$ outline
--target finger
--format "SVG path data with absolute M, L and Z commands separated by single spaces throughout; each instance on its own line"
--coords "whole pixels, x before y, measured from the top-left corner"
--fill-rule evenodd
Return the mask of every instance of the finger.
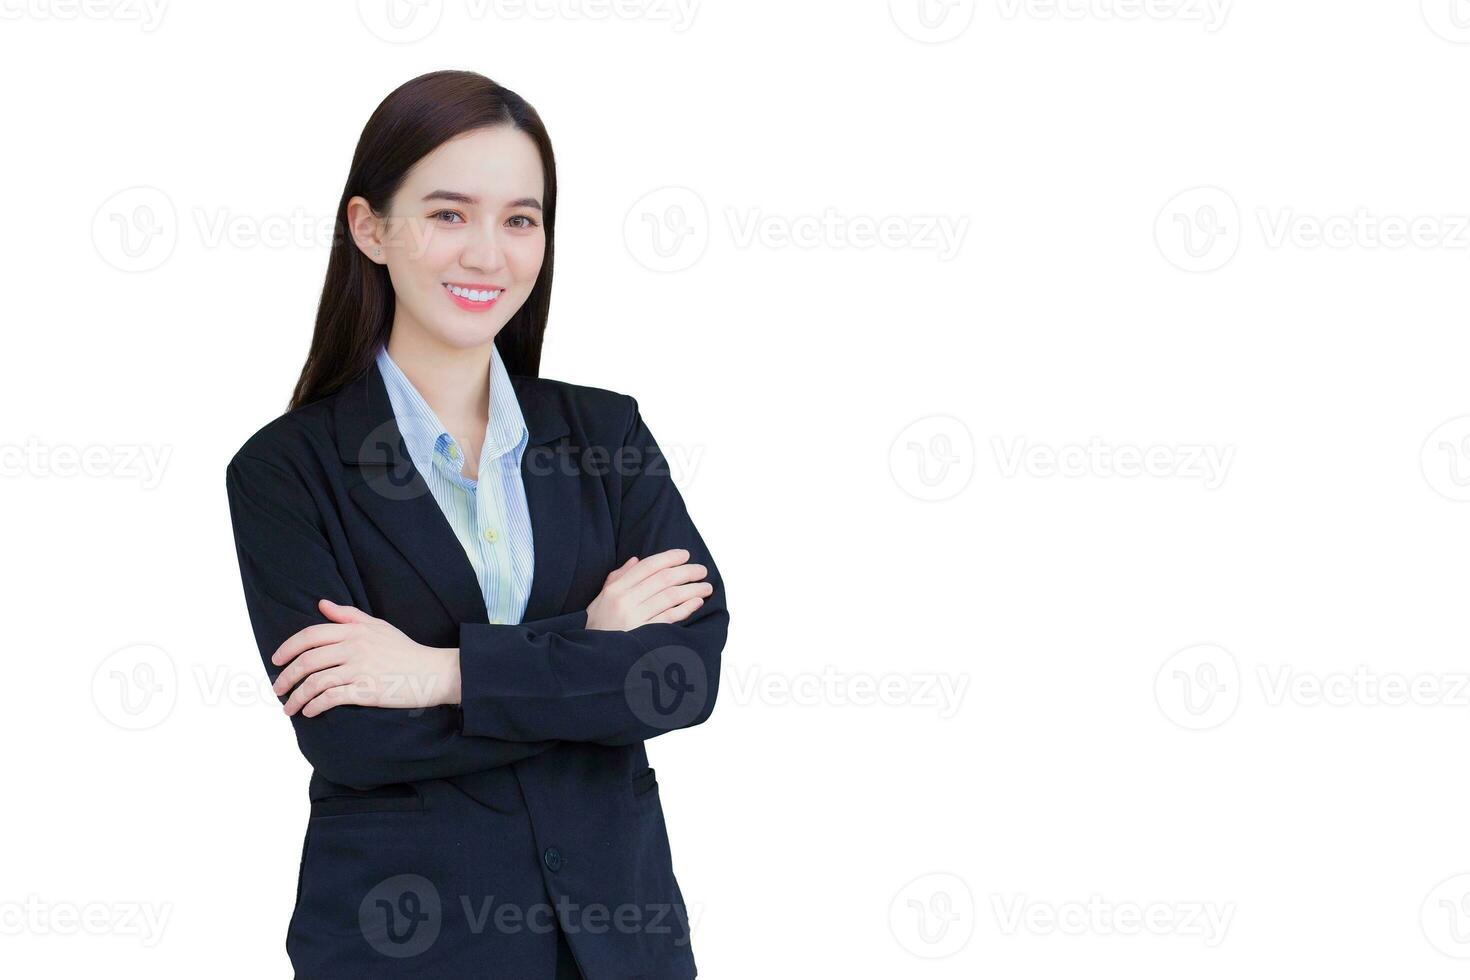
M 375 618 L 354 606 L 337 604 L 331 600 L 324 598 L 319 601 L 319 607 L 322 612 L 335 622 L 342 623 L 367 622 Z
M 301 713 L 303 717 L 314 717 L 333 707 L 343 704 L 363 704 L 367 702 L 361 697 L 357 684 L 344 684 L 327 689 L 304 706 Z
M 348 634 L 348 626 L 335 623 L 324 623 L 306 627 L 294 634 L 282 643 L 272 655 L 271 662 L 277 666 L 284 666 L 299 654 L 312 648 L 339 641 Z
M 351 682 L 352 675 L 350 669 L 343 666 L 337 666 L 311 675 L 296 688 L 282 707 L 287 716 L 294 714 L 327 690 Z
M 685 563 L 662 571 L 646 579 L 637 585 L 629 587 L 628 594 L 633 601 L 640 604 L 647 601 L 654 596 L 672 586 L 703 579 L 708 571 L 705 565 L 697 563 Z
M 632 565 L 638 562 L 639 558 L 635 555 L 630 557 L 623 565 L 609 573 L 605 580 L 605 584 L 609 584 L 616 580 L 622 573 Z
M 666 568 L 688 562 L 689 552 L 685 549 L 672 549 L 642 559 L 622 577 L 621 583 L 630 588 L 635 587 L 649 577 Z
M 279 696 L 285 694 L 309 674 L 344 663 L 347 658 L 345 645 L 341 643 L 334 643 L 312 649 L 298 657 L 279 674 L 272 686 L 273 691 Z
M 702 605 L 704 600 L 697 596 L 684 602 L 657 615 L 647 622 L 652 623 L 671 623 L 680 621 L 688 617 Z
M 637 614 L 645 621 L 658 614 L 675 607 L 691 598 L 698 597 L 702 599 L 713 592 L 713 586 L 705 581 L 687 584 L 672 586 L 659 592 L 637 608 Z

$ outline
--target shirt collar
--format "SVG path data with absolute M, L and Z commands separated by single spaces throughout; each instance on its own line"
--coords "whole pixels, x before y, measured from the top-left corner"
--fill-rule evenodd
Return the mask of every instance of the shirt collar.
M 389 355 L 384 344 L 377 350 L 376 361 L 384 380 L 397 422 L 412 460 L 421 473 L 425 473 L 437 456 L 456 473 L 463 466 L 463 460 L 449 461 L 438 451 L 454 441 L 421 394 Z M 523 450 L 529 434 L 515 391 L 497 348 L 492 342 L 489 394 L 489 416 L 480 463 L 498 458 L 506 452 Z

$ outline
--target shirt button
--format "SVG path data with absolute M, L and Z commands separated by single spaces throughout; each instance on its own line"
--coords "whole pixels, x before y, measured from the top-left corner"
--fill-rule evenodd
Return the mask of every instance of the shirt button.
M 460 451 L 456 445 L 451 444 L 447 451 L 450 458 L 456 460 L 460 458 Z
M 562 865 L 562 856 L 560 851 L 555 847 L 548 847 L 543 854 L 543 859 L 547 868 L 553 872 L 558 871 Z
M 486 541 L 493 543 L 497 542 L 498 536 L 494 528 L 486 528 L 483 535 Z

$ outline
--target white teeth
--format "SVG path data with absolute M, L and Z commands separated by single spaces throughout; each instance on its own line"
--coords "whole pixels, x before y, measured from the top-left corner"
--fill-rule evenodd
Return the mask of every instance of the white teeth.
M 455 295 L 476 302 L 484 302 L 498 297 L 502 290 L 469 290 L 456 286 L 446 284 L 448 289 Z

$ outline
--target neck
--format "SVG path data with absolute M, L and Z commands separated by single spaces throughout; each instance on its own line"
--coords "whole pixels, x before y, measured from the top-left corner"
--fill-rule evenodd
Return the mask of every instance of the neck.
M 493 338 L 481 347 L 455 348 L 438 343 L 423 330 L 401 328 L 396 318 L 387 345 L 387 352 L 443 423 L 454 432 L 458 428 L 471 432 L 483 430 L 488 421 L 490 369 Z

